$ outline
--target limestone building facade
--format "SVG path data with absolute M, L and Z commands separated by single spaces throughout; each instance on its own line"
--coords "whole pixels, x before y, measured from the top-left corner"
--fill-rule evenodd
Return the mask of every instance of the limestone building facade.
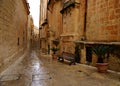
M 32 46 L 33 46 L 39 49 L 40 48 L 39 45 L 39 28 L 36 26 L 34 26 L 33 38 L 33 42 Z
M 48 1 L 44 8 L 47 8 L 44 10 L 46 13 L 46 18 L 44 18 L 48 21 L 43 25 L 44 26 L 45 24 L 46 28 L 44 31 L 44 33 L 48 34 L 48 37 L 47 35 L 43 38 L 50 39 L 46 41 L 46 50 L 48 49 L 47 46 L 49 43 L 51 48 L 52 46 L 52 40 L 59 40 L 60 44 L 59 43 L 60 50 L 61 52 L 65 51 L 74 53 L 75 52 L 75 48 L 76 46 L 79 47 L 79 57 L 80 63 L 86 64 L 87 61 L 90 61 L 90 65 L 91 65 L 95 66 L 96 60 L 91 52 L 91 46 L 94 45 L 98 44 L 105 45 L 113 45 L 117 46 L 117 49 L 114 51 L 119 53 L 120 47 L 119 49 L 120 43 L 120 27 L 119 29 L 120 21 L 120 1 L 118 0 L 45 0 Z M 120 65 L 118 64 L 120 63 L 119 56 L 117 57 L 111 55 L 109 60 L 110 66 L 109 64 L 109 69 L 120 71 L 119 69 L 118 69 Z M 40 28 L 42 31 L 43 27 L 42 28 L 42 23 L 40 23 L 41 27 Z M 41 16 L 43 15 L 42 13 Z M 41 18 L 40 21 L 41 22 Z
M 54 43 L 53 45 L 53 41 L 58 41 L 59 43 L 60 44 L 56 46 L 60 48 L 61 48 L 60 43 L 61 45 L 60 41 L 61 37 L 60 36 L 62 33 L 62 27 L 63 29 L 62 24 L 62 13 L 61 15 L 60 11 L 62 7 L 62 3 L 61 0 L 58 0 L 54 1 L 56 0 L 52 0 L 48 2 L 48 7 L 47 8 L 48 12 L 47 10 L 48 14 L 47 12 L 48 16 L 48 32 L 47 30 L 48 37 L 47 35 L 48 41 L 49 39 L 48 45 L 50 45 L 50 48 L 55 47 Z M 51 51 L 48 52 L 53 53 Z
M 28 49 L 30 49 L 32 45 L 34 36 L 34 23 L 33 19 L 31 15 L 28 15 L 28 28 L 27 33 L 28 37 L 27 41 L 28 39 L 27 47 L 28 45 Z
M 120 21 L 120 12 L 117 11 L 120 9 L 120 1 L 118 0 L 98 0 L 94 1 L 90 0 L 86 0 L 86 16 L 85 20 L 86 18 L 85 26 L 86 28 L 84 29 L 85 35 L 84 33 L 85 40 L 78 43 L 81 43 L 85 45 L 83 50 L 85 53 L 85 55 L 83 56 L 87 57 L 87 56 L 91 57 L 92 65 L 93 65 L 97 62 L 93 62 L 95 61 L 93 57 L 89 53 L 90 49 L 89 51 L 91 45 L 96 44 L 100 44 L 113 45 L 117 46 L 116 50 L 115 51 L 119 53 L 120 47 L 119 49 L 120 41 L 120 27 L 119 29 Z M 119 59 L 118 60 L 119 56 L 116 58 L 115 56 L 111 56 L 109 59 L 109 69 L 120 71 L 119 68 L 120 65 L 119 64 L 120 60 Z M 88 58 L 84 59 L 86 61 L 87 59 Z
M 43 1 L 41 0 L 41 4 L 40 8 L 41 6 L 40 13 L 41 13 L 40 16 L 40 29 L 39 27 L 40 33 L 40 45 L 43 52 L 53 53 L 50 51 L 50 48 L 54 46 L 52 42 L 54 40 L 60 40 L 60 36 L 62 33 L 62 13 L 61 15 L 60 11 L 62 7 L 62 3 L 61 0 L 43 0 Z M 44 7 L 43 5 L 44 3 Z
M 39 23 L 40 28 L 39 26 L 40 40 L 40 47 L 43 53 L 45 53 L 47 49 L 47 36 L 46 38 L 47 35 L 46 34 L 48 26 L 47 21 L 47 6 L 48 0 L 41 0 L 40 3 L 40 23 L 39 21 L 40 25 Z
M 25 50 L 27 46 L 27 30 L 28 18 L 29 10 L 28 5 L 26 0 L 0 0 L 0 72 L 1 72 L 17 59 L 19 58 L 17 57 L 20 53 L 24 53 Z

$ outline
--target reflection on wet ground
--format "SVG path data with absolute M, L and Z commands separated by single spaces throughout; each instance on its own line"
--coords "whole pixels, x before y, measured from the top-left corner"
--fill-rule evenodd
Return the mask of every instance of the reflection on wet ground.
M 1 84 L 1 86 L 120 86 L 120 74 L 108 72 L 109 73 L 102 73 L 102 74 L 97 72 L 95 68 L 89 66 L 81 65 L 83 64 L 78 64 L 70 66 L 66 63 L 61 63 L 56 60 L 52 60 L 50 55 L 45 55 L 39 52 L 41 51 L 33 49 L 31 51 L 27 53 L 27 54 L 23 59 L 19 59 L 16 63 L 10 66 L 7 70 L 3 72 L 0 78 Z

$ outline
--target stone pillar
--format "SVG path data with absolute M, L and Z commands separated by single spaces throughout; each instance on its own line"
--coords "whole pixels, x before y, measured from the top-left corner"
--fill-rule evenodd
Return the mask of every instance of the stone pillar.
M 96 64 L 98 57 L 94 54 L 92 54 L 92 61 L 91 65 L 94 66 L 96 66 Z
M 79 61 L 83 64 L 87 63 L 86 62 L 86 48 L 84 44 L 81 44 L 81 48 L 82 46 L 81 51 L 81 61 Z

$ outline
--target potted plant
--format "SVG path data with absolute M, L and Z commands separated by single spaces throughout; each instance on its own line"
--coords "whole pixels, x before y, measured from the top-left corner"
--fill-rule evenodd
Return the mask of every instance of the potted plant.
M 60 49 L 56 47 L 58 46 L 60 41 L 58 39 L 54 39 L 53 41 L 52 39 L 52 42 L 54 46 L 54 47 L 50 49 L 53 53 L 52 56 L 53 59 L 57 59 L 57 57 L 56 52 Z
M 94 55 L 95 53 L 98 58 L 96 65 L 98 69 L 99 72 L 106 72 L 108 67 L 108 63 L 103 61 L 105 61 L 105 59 L 108 59 L 109 55 L 113 49 L 113 47 L 108 45 L 93 45 L 92 48 L 92 53 L 93 51 Z
M 60 49 L 56 47 L 52 47 L 54 48 L 51 48 L 52 53 L 53 51 L 52 57 L 53 59 L 57 59 L 57 57 L 56 52 Z

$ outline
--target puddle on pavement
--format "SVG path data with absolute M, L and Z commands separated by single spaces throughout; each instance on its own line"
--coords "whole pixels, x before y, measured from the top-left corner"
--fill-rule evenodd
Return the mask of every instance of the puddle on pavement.
M 51 85 L 51 80 L 52 78 L 49 73 L 42 73 L 38 74 L 32 75 L 32 81 L 31 86 L 51 86 L 50 83 Z
M 33 81 L 30 86 L 53 86 L 51 84 L 53 83 L 49 80 L 41 80 L 39 81 Z
M 47 80 L 52 79 L 50 75 L 48 74 L 34 74 L 36 75 L 32 75 L 32 80 L 34 81 L 43 80 Z
M 2 81 L 6 81 L 19 80 L 20 78 L 20 74 L 12 74 L 10 75 L 2 75 L 0 79 L 1 83 Z

